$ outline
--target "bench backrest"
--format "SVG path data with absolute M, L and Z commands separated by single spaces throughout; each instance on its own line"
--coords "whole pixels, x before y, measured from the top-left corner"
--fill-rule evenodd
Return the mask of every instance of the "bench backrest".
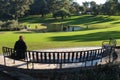
M 14 49 L 12 48 L 6 47 L 2 47 L 3 56 L 7 57 L 11 57 L 11 55 L 15 53 Z
M 27 51 L 26 54 L 27 61 L 34 63 L 54 63 L 52 64 L 56 63 L 54 64 L 67 63 L 75 63 L 82 62 L 91 61 L 95 60 L 100 59 L 110 54 L 110 50 L 106 50 L 106 49 L 101 48 L 99 49 L 90 50 L 82 51 L 78 51 L 62 52 L 48 52 L 32 51 Z M 2 48 L 3 52 L 3 55 L 9 57 L 15 52 L 13 48 L 4 47 Z

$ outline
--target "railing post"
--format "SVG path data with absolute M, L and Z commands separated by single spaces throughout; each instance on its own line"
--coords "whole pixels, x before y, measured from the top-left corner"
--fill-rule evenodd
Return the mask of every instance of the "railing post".
M 4 64 L 6 67 L 6 60 L 4 55 Z
M 27 69 L 29 69 L 29 61 L 31 57 L 30 56 L 30 51 L 26 51 L 26 57 L 27 65 Z
M 60 69 L 62 69 L 62 63 L 60 63 Z
M 61 58 L 58 59 L 61 60 L 60 63 L 60 69 L 62 69 L 62 58 L 63 60 L 62 56 L 62 53 L 60 53 L 61 55 L 58 56 L 61 56 Z

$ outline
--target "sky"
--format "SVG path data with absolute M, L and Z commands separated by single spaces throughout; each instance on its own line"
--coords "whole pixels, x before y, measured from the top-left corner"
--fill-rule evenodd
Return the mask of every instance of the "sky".
M 84 3 L 85 1 L 89 2 L 94 1 L 98 4 L 102 4 L 106 2 L 106 0 L 76 0 L 74 1 L 78 2 L 81 6 L 83 1 Z

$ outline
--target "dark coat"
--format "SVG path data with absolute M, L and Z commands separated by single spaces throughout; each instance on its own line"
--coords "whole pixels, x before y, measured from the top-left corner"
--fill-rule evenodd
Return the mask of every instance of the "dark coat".
M 14 46 L 14 50 L 16 51 L 15 56 L 17 59 L 24 59 L 25 57 L 25 53 L 27 49 L 26 43 L 22 40 L 18 40 L 18 42 L 17 40 Z

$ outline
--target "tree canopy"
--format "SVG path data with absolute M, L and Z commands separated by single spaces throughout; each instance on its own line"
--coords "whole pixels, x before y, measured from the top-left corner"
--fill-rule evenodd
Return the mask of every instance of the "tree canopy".
M 8 15 L 12 17 L 16 20 L 18 20 L 18 16 L 19 17 L 24 15 L 26 11 L 30 9 L 29 6 L 30 5 L 33 3 L 33 0 L 1 0 L 0 3 L 1 4 L 0 7 L 1 15 L 7 14 Z
M 61 17 L 61 19 L 63 19 L 67 16 L 70 16 L 70 12 L 63 8 L 63 9 L 56 11 L 53 15 L 53 17 L 57 18 L 55 17 Z
M 104 15 L 120 15 L 120 1 L 118 0 L 108 0 L 103 4 L 95 4 L 97 3 L 93 1 L 89 2 L 86 2 L 88 1 L 83 2 L 83 5 L 79 5 L 76 1 L 75 3 L 74 0 L 0 0 L 0 17 L 4 17 L 5 16 L 7 18 L 11 18 L 17 20 L 18 20 L 18 18 L 26 14 L 26 13 L 32 15 L 41 15 L 43 17 L 47 14 L 49 13 L 54 15 L 52 16 L 54 16 L 59 13 L 59 14 L 65 12 L 66 14 L 66 11 L 71 13 L 72 14 L 80 14 L 78 13 L 84 14 L 101 15 L 101 14 Z M 62 10 L 63 9 L 65 10 Z

